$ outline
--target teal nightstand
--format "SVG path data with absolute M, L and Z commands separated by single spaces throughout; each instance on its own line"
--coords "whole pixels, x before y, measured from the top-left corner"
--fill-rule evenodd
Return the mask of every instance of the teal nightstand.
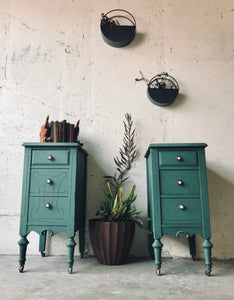
M 42 256 L 45 256 L 44 252 L 45 248 L 47 232 L 53 235 L 59 232 L 64 232 L 68 238 L 67 244 L 68 254 L 68 272 L 72 273 L 74 258 L 74 248 L 76 244 L 74 240 L 75 233 L 79 230 L 79 248 L 81 257 L 83 257 L 85 242 L 85 224 L 86 192 L 86 175 L 87 153 L 76 143 L 24 143 L 25 151 L 23 180 L 21 210 L 20 227 L 20 234 L 21 238 L 18 243 L 20 251 L 19 264 L 19 271 L 23 272 L 26 256 L 26 251 L 28 243 L 27 236 L 31 231 L 35 231 L 40 235 L 39 250 Z
M 194 234 L 200 234 L 204 239 L 202 246 L 204 250 L 206 270 L 205 274 L 209 276 L 211 271 L 211 249 L 213 245 L 210 241 L 211 234 L 210 232 L 209 209 L 206 168 L 205 153 L 206 144 L 200 143 L 196 144 L 152 144 L 149 146 L 145 156 L 147 164 L 147 180 L 148 202 L 149 215 L 151 218 L 151 226 L 154 240 L 152 245 L 154 250 L 156 272 L 159 276 L 161 265 L 161 251 L 163 245 L 160 240 L 164 234 L 169 234 L 178 238 L 182 234 L 189 238 L 190 251 L 193 257 L 196 255 Z

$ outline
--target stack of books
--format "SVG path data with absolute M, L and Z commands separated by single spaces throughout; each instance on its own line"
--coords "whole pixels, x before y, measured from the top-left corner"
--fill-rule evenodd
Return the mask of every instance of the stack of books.
M 79 129 L 79 121 L 77 121 L 76 125 L 74 124 L 69 123 L 65 120 L 61 121 L 50 121 L 49 123 L 49 116 L 47 116 L 45 124 L 41 126 L 40 138 L 40 142 L 80 142 L 78 141 Z
M 79 131 L 79 120 L 76 125 L 66 122 L 66 120 L 62 120 L 64 121 L 53 121 L 49 122 L 48 133 L 48 135 L 46 136 L 50 137 L 51 142 L 76 142 L 78 137 Z

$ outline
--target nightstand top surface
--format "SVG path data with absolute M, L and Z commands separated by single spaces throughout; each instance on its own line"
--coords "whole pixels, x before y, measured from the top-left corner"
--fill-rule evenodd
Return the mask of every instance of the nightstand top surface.
M 150 149 L 154 148 L 158 149 L 167 148 L 181 148 L 179 149 L 186 148 L 203 148 L 207 147 L 207 144 L 205 143 L 162 143 L 158 144 L 150 144 L 145 155 L 146 159 L 149 155 Z
M 37 147 L 43 148 L 58 147 L 76 147 L 78 148 L 86 154 L 87 154 L 87 151 L 81 147 L 78 143 L 74 143 L 68 142 L 67 143 L 61 142 L 56 143 L 52 142 L 51 143 L 47 142 L 44 143 L 40 142 L 26 142 L 22 144 L 22 146 L 27 147 L 32 147 L 30 148 Z

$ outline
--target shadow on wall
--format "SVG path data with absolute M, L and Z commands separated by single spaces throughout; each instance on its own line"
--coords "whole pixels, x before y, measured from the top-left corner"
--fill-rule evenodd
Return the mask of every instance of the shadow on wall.
M 207 169 L 208 184 L 209 196 L 210 218 L 211 224 L 211 241 L 214 245 L 212 252 L 212 257 L 219 259 L 229 259 L 234 258 L 234 203 L 233 199 L 234 191 L 234 185 L 222 177 L 214 171 L 210 169 Z M 203 256 L 203 250 L 200 246 L 203 240 L 197 237 L 197 252 L 198 256 Z
M 97 216 L 95 215 L 98 210 L 100 206 L 100 203 L 103 199 L 103 195 L 104 197 L 103 191 L 105 187 L 105 181 L 104 176 L 108 174 L 103 170 L 95 159 L 92 155 L 88 155 L 87 177 L 87 181 L 86 214 L 86 247 L 85 247 L 89 255 L 93 253 L 93 251 L 90 244 L 89 237 L 89 219 L 95 218 Z

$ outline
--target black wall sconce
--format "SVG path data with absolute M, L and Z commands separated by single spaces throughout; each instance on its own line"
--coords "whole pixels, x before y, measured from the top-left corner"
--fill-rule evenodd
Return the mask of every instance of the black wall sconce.
M 104 41 L 111 46 L 120 48 L 125 46 L 129 44 L 134 39 L 136 32 L 136 23 L 135 19 L 132 14 L 125 10 L 121 9 L 114 9 L 104 14 L 103 12 L 102 17 L 100 25 L 101 30 Z

